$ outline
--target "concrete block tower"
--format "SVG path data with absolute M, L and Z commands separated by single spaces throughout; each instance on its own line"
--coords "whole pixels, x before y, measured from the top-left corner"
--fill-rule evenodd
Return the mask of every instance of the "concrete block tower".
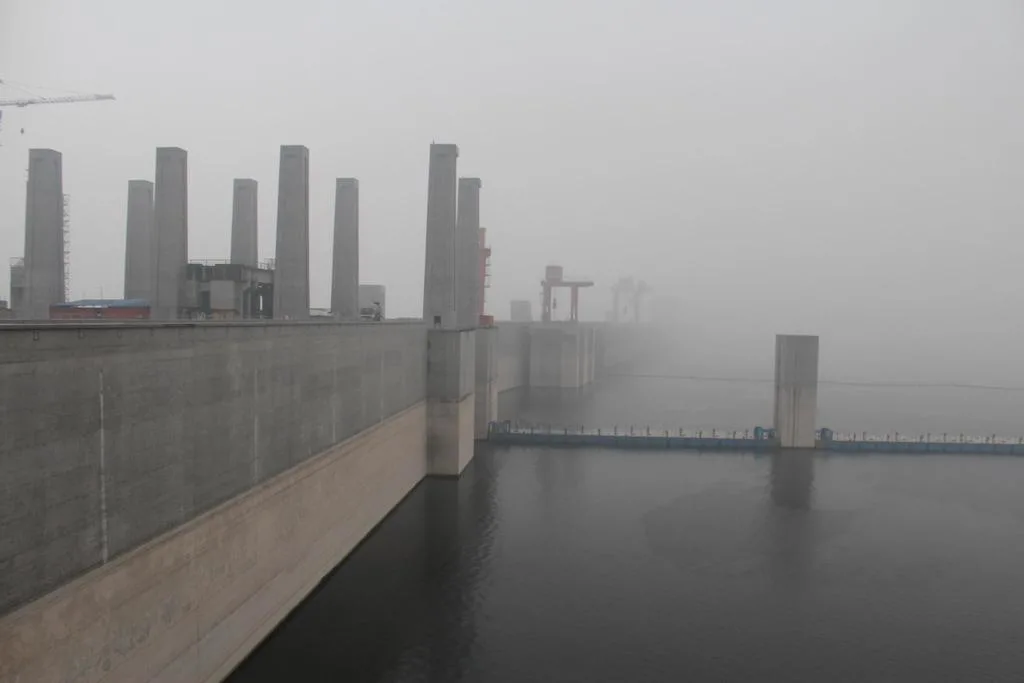
M 430 148 L 425 263 L 424 318 L 428 325 L 427 400 L 427 474 L 442 476 L 458 476 L 473 457 L 475 418 L 476 333 L 472 326 L 461 327 L 472 300 L 457 303 L 456 292 L 461 283 L 460 263 L 465 259 L 466 243 L 457 231 L 458 185 L 456 163 L 459 149 L 453 144 L 432 144 Z M 466 209 L 467 225 L 472 222 L 472 210 Z
M 166 147 L 157 149 L 154 194 L 155 235 L 153 241 L 153 262 L 154 280 L 151 304 L 153 318 L 171 320 L 179 318 L 188 254 L 188 203 L 187 180 L 187 152 L 181 148 Z
M 480 178 L 460 178 L 458 184 L 458 209 L 456 235 L 457 245 L 456 256 L 457 260 L 456 289 L 455 295 L 458 327 L 465 329 L 478 327 L 479 322 L 480 272 L 480 192 L 482 185 Z
M 27 186 L 25 241 L 25 288 L 23 314 L 25 318 L 39 320 L 49 318 L 49 306 L 64 301 L 64 246 L 63 213 L 62 158 L 61 152 L 48 149 L 30 149 L 29 154 L 29 174 Z
M 128 184 L 124 291 L 125 299 L 143 299 L 152 303 L 152 288 L 154 281 L 154 271 L 152 259 L 154 254 L 153 243 L 155 227 L 154 200 L 154 184 L 146 180 L 130 180 Z
M 423 316 L 429 326 L 450 329 L 457 329 L 457 318 L 455 301 L 456 261 L 455 241 L 457 210 L 457 169 L 458 147 L 453 144 L 434 144 L 430 146 L 428 181 L 428 192 Z
M 305 146 L 295 145 L 281 146 L 280 157 L 274 290 L 274 319 L 304 320 L 309 318 L 309 150 Z
M 256 267 L 258 262 L 258 224 L 257 220 L 258 208 L 258 184 L 256 180 L 250 179 L 235 179 L 233 185 L 233 198 L 231 244 L 231 263 Z
M 359 189 L 358 180 L 354 178 L 337 178 L 336 183 L 331 304 L 332 315 L 338 320 L 359 320 Z
M 774 426 L 780 446 L 784 448 L 814 448 L 815 442 L 819 347 L 819 337 L 807 335 L 776 335 L 776 346 L 774 414 Z

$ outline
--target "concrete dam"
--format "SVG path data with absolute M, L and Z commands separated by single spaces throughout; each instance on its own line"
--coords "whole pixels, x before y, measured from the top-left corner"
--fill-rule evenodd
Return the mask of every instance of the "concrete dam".
M 272 310 L 274 319 L 195 322 L 187 256 L 187 158 L 183 149 L 158 148 L 155 183 L 132 181 L 129 186 L 125 294 L 151 306 L 155 320 L 42 320 L 66 299 L 61 203 L 61 155 L 53 150 L 30 150 L 24 290 L 16 303 L 17 320 L 0 326 L 0 683 L 51 681 L 222 681 L 425 476 L 458 477 L 474 456 L 474 440 L 486 437 L 489 424 L 515 408 L 525 393 L 568 401 L 584 392 L 604 369 L 630 357 L 628 326 L 562 322 L 492 323 L 483 313 L 479 178 L 456 178 L 457 146 L 433 143 L 429 161 L 423 316 L 416 320 L 360 322 L 358 262 L 358 181 L 338 178 L 330 320 L 310 320 L 309 275 L 308 149 L 282 146 L 273 294 L 262 280 L 230 282 L 212 292 L 239 311 Z M 253 266 L 256 253 L 255 181 L 236 182 L 231 261 L 236 270 Z
M 630 376 L 630 367 L 650 365 L 679 351 L 659 330 L 617 323 L 491 322 L 482 314 L 478 178 L 456 178 L 454 145 L 431 145 L 422 318 L 408 321 L 358 322 L 356 184 L 340 178 L 331 320 L 312 320 L 309 315 L 308 149 L 282 147 L 281 209 L 272 293 L 239 280 L 222 292 L 224 300 L 270 299 L 273 320 L 186 321 L 193 302 L 187 286 L 184 156 L 179 151 L 159 151 L 155 195 L 163 200 L 139 201 L 133 214 L 146 214 L 135 227 L 148 234 L 156 249 L 138 248 L 125 281 L 134 280 L 138 296 L 150 297 L 158 320 L 40 322 L 60 298 L 59 157 L 39 154 L 28 187 L 41 209 L 31 212 L 26 231 L 51 235 L 26 254 L 22 321 L 0 324 L 0 683 L 88 681 L 93 683 L 224 681 L 402 501 L 461 476 L 462 494 L 488 479 L 482 488 L 500 488 L 492 448 L 474 448 L 481 438 L 506 443 L 639 449 L 800 450 L 772 455 L 768 488 L 745 478 L 742 492 L 769 490 L 773 506 L 808 509 L 815 450 L 831 431 L 818 429 L 818 337 L 777 335 L 771 438 L 710 444 L 700 435 L 498 431 L 523 402 L 587 407 L 591 386 Z M 511 530 L 533 564 L 509 566 L 507 576 L 537 581 L 507 600 L 518 606 L 525 594 L 546 606 L 586 583 L 569 571 L 558 582 L 542 577 L 551 551 L 588 568 L 605 565 L 613 547 L 629 548 L 639 538 L 670 547 L 668 554 L 682 561 L 699 554 L 687 543 L 711 532 L 706 520 L 738 521 L 743 534 L 769 516 L 746 495 L 696 497 L 699 515 L 675 506 L 653 516 L 645 509 L 651 492 L 682 502 L 675 489 L 692 478 L 663 459 L 646 479 L 626 477 L 633 465 L 604 470 L 586 496 L 564 496 L 584 480 L 568 469 L 581 464 L 578 458 L 546 458 L 538 451 L 515 464 L 532 463 L 505 509 L 526 510 L 522 501 L 535 494 L 549 516 Z M 632 624 L 647 624 L 650 613 L 686 617 L 665 630 L 674 645 L 683 629 L 724 617 L 717 608 L 723 601 L 746 597 L 730 583 L 699 621 L 685 609 L 667 608 L 659 593 L 639 590 L 630 605 L 657 598 Z M 589 617 L 553 628 L 590 649 L 612 651 L 623 636 L 620 616 Z M 622 503 L 607 492 L 632 481 L 636 502 L 626 518 L 648 525 L 619 525 L 627 531 L 607 544 L 573 546 L 612 527 L 593 512 Z M 647 589 L 635 576 L 638 565 L 628 549 L 620 570 L 575 596 L 576 605 L 592 605 L 627 584 Z M 650 564 L 662 593 L 697 589 L 698 583 L 665 573 L 664 563 Z M 243 210 L 238 224 L 239 260 L 252 261 L 254 223 Z M 619 419 L 642 394 L 616 394 L 610 419 Z M 605 648 L 578 637 L 580 627 L 595 623 L 590 639 L 614 638 Z M 539 531 L 568 524 L 538 552 Z M 539 639 L 532 610 L 521 632 L 527 641 Z M 583 504 L 575 513 L 550 514 L 559 503 Z M 439 525 L 444 534 L 464 524 L 446 515 Z M 656 639 L 656 633 L 639 634 L 635 652 Z M 978 453 L 1017 452 L 988 442 Z M 445 560 L 438 565 L 443 580 L 454 566 Z M 445 614 L 450 602 L 425 602 Z M 714 458 L 698 458 L 701 466 L 718 467 Z M 402 617 L 373 607 L 386 620 Z M 583 522 L 593 522 L 591 533 L 579 533 Z M 922 441 L 916 448 L 926 452 L 935 444 Z

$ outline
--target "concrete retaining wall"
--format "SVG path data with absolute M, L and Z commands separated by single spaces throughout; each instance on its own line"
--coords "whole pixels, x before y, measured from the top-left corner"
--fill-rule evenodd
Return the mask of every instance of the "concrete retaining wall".
M 426 329 L 422 324 L 263 324 L 155 324 L 119 326 L 14 326 L 0 330 L 0 615 L 7 612 L 201 514 L 425 399 Z
M 554 323 L 534 326 L 530 329 L 529 350 L 530 354 L 529 383 L 532 395 L 537 391 L 544 393 L 566 392 L 570 394 L 578 392 L 592 383 L 595 375 L 594 356 L 597 344 L 595 330 L 592 326 L 575 324 Z
M 523 323 L 502 322 L 497 325 L 497 346 L 496 355 L 497 389 L 499 393 L 510 390 L 529 386 L 530 372 L 530 323 Z
M 191 683 L 222 680 L 420 480 L 426 472 L 426 407 L 422 401 L 323 454 L 307 461 L 68 584 L 0 620 L 0 682 L 39 681 Z
M 494 327 L 483 327 L 475 331 L 476 342 L 475 359 L 475 379 L 474 436 L 477 440 L 487 438 L 489 424 L 498 419 L 497 346 L 498 329 Z
M 592 382 L 600 340 L 590 329 L 539 336 L 553 344 L 550 358 L 536 343 L 530 325 L 505 324 L 490 330 L 429 330 L 421 323 L 350 324 L 293 322 L 245 324 L 11 325 L 0 329 L 0 681 L 219 681 L 427 474 L 457 476 L 472 459 L 478 346 L 486 350 L 479 363 L 487 398 L 523 392 L 535 371 L 542 386 L 578 388 Z

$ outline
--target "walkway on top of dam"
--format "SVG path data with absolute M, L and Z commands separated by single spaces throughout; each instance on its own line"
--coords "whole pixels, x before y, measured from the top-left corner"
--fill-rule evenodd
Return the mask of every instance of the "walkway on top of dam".
M 589 429 L 583 426 L 565 427 L 523 427 L 507 422 L 494 422 L 489 425 L 487 442 L 505 445 L 550 447 L 715 451 L 771 451 L 780 448 L 773 430 L 760 427 L 745 430 L 717 431 L 658 430 L 629 428 Z M 834 452 L 983 454 L 990 455 L 1024 455 L 1024 437 L 1013 440 L 996 437 L 969 437 L 961 434 L 951 437 L 943 434 L 941 441 L 924 434 L 914 438 L 899 434 L 881 436 L 836 434 L 826 428 L 816 432 L 815 449 Z

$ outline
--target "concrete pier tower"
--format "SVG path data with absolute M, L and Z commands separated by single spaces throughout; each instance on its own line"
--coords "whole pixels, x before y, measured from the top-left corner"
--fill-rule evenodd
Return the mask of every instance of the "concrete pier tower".
M 456 280 L 456 295 L 455 299 L 457 324 L 460 328 L 475 328 L 479 325 L 480 255 L 479 251 L 480 215 L 480 191 L 483 184 L 479 178 L 460 178 L 458 184 L 456 238 L 458 245 L 456 256 L 457 267 Z
M 154 319 L 173 320 L 179 317 L 188 253 L 187 153 L 183 148 L 165 147 L 156 149 L 156 162 L 154 196 L 155 234 L 152 241 L 153 253 L 153 280 L 151 306 Z
M 255 268 L 258 264 L 258 182 L 253 179 L 235 179 L 233 183 L 233 199 L 231 241 L 231 263 L 245 265 Z
M 457 213 L 457 171 L 456 166 L 459 150 L 455 144 L 435 144 L 430 145 L 424 288 L 424 308 L 423 317 L 429 326 L 455 330 L 457 326 L 457 317 L 455 303 L 456 259 L 455 240 Z
M 458 476 L 473 457 L 474 440 L 476 340 L 472 324 L 462 328 L 466 307 L 457 308 L 457 287 L 461 284 L 459 263 L 468 247 L 457 230 L 457 169 L 458 146 L 452 144 L 432 144 L 430 149 L 425 257 L 424 318 L 428 325 L 427 380 L 427 469 L 429 474 L 441 476 Z
M 154 270 L 152 258 L 154 253 L 153 244 L 155 228 L 154 199 L 154 184 L 146 180 L 130 180 L 128 186 L 124 294 L 125 299 L 144 299 L 152 304 L 154 276 Z
M 50 305 L 65 301 L 64 282 L 64 250 L 62 160 L 62 153 L 49 149 L 30 149 L 29 154 L 29 175 L 27 185 L 24 264 L 25 289 L 23 314 L 26 319 L 43 320 L 48 319 Z
M 774 426 L 781 448 L 814 448 L 817 413 L 817 398 L 819 343 L 819 336 L 801 335 L 776 335 L 776 346 L 774 414 Z
M 281 146 L 277 216 L 276 259 L 274 289 L 274 319 L 304 320 L 309 318 L 309 150 L 304 146 Z
M 354 321 L 359 319 L 359 189 L 358 180 L 354 178 L 337 178 L 336 183 L 332 276 L 331 309 L 333 317 L 338 320 Z

